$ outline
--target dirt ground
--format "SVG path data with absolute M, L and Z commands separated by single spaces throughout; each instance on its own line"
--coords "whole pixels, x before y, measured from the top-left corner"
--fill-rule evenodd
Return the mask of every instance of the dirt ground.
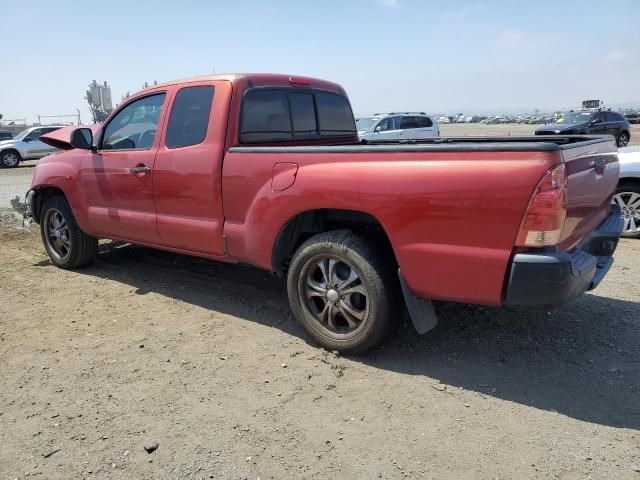
M 110 242 L 102 243 L 96 264 L 74 272 L 53 268 L 43 250 L 37 228 L 23 230 L 5 203 L 0 216 L 0 479 L 199 479 L 428 479 L 640 479 L 640 241 L 622 240 L 614 266 L 598 290 L 553 313 L 519 313 L 461 305 L 438 303 L 439 327 L 425 336 L 417 335 L 400 312 L 400 330 L 377 351 L 349 359 L 314 347 L 289 313 L 283 282 L 264 272 L 244 266 L 222 264 Z M 0 186 L 9 193 L 29 183 L 32 167 L 0 172 Z M 143 447 L 155 441 L 159 448 L 148 454 Z

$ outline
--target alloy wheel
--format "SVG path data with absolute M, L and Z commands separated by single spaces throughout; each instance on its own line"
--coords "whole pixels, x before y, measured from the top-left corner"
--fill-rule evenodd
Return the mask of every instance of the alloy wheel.
M 18 155 L 17 154 L 12 152 L 9 152 L 4 154 L 2 158 L 3 162 L 3 164 L 7 167 L 14 167 L 18 165 L 19 161 Z
M 629 139 L 627 135 L 623 133 L 618 137 L 618 147 L 626 147 L 628 144 Z
M 299 278 L 298 293 L 300 302 L 305 310 L 311 315 L 319 327 L 331 336 L 349 337 L 361 330 L 367 321 L 370 311 L 369 293 L 359 273 L 350 263 L 343 259 L 332 255 L 322 254 L 311 258 L 304 265 Z
M 620 192 L 614 196 L 614 202 L 620 207 L 623 219 L 624 219 L 624 233 L 636 233 L 640 232 L 640 193 L 632 192 Z
M 52 208 L 47 211 L 44 221 L 46 234 L 45 239 L 51 252 L 58 260 L 63 261 L 69 256 L 71 249 L 70 231 L 66 220 L 60 211 Z

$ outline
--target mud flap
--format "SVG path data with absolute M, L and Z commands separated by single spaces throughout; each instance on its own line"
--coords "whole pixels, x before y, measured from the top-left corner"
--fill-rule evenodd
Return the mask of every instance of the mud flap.
M 433 329 L 437 324 L 437 317 L 432 302 L 426 299 L 421 299 L 415 296 L 410 290 L 399 268 L 398 273 L 403 293 L 408 310 L 414 326 L 418 334 L 423 334 Z

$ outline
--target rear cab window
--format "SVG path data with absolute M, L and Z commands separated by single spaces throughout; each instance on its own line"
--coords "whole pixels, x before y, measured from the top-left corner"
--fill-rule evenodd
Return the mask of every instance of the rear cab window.
M 287 88 L 258 87 L 248 90 L 245 94 L 241 108 L 239 141 L 244 144 L 278 142 L 300 140 L 310 140 L 326 138 L 353 137 L 357 135 L 355 121 L 348 100 L 340 94 L 316 90 L 298 90 Z

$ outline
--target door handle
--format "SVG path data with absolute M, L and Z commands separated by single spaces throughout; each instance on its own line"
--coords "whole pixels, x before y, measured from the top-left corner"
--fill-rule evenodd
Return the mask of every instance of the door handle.
M 130 172 L 135 175 L 141 176 L 151 172 L 151 168 L 144 165 L 138 165 L 135 167 L 130 168 Z

